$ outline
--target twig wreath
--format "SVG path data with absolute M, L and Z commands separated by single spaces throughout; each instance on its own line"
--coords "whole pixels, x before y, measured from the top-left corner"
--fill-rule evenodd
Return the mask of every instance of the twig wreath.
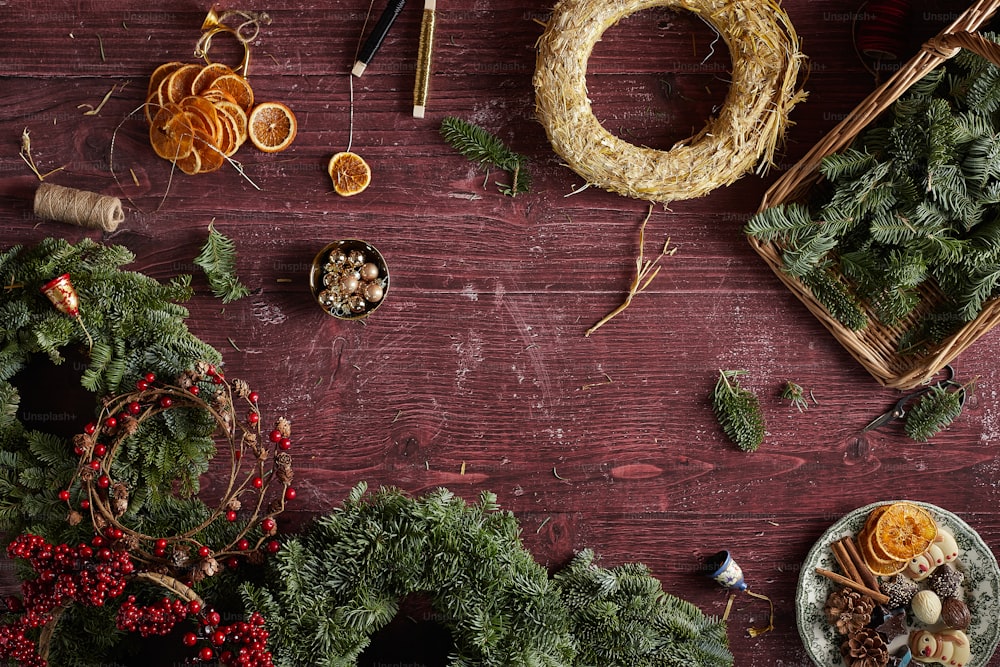
M 760 172 L 772 164 L 776 147 L 783 136 L 791 109 L 806 96 L 796 85 L 802 57 L 794 28 L 776 0 L 561 0 L 556 6 L 538 45 L 534 84 L 536 92 L 536 113 L 556 153 L 578 174 L 590 183 L 625 196 L 664 203 L 703 196 L 721 185 L 729 185 L 756 166 Z M 732 55 L 732 80 L 723 108 L 701 131 L 665 152 L 631 144 L 606 131 L 593 114 L 586 86 L 587 62 L 595 44 L 609 27 L 634 12 L 661 5 L 694 12 L 719 33 Z

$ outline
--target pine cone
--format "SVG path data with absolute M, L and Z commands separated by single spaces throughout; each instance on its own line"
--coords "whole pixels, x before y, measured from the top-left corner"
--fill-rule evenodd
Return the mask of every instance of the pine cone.
M 250 387 L 248 383 L 241 379 L 235 379 L 232 383 L 232 389 L 234 394 L 241 398 L 246 398 L 250 393 Z
M 110 502 L 112 513 L 115 518 L 119 517 L 127 511 L 129 495 L 127 487 L 123 482 L 116 482 L 112 487 Z
M 291 462 L 291 456 L 288 452 L 280 451 L 275 456 L 274 461 L 275 475 L 280 483 L 287 486 L 292 483 L 293 473 Z
M 290 437 L 291 433 L 291 422 L 283 417 L 279 417 L 276 421 L 276 429 L 280 432 L 283 437 Z
M 884 641 L 877 631 L 870 628 L 864 628 L 859 631 L 851 634 L 841 646 L 841 652 L 850 667 L 885 667 L 888 662 L 888 649 Z
M 849 588 L 844 587 L 831 593 L 827 600 L 824 610 L 829 622 L 834 625 L 839 633 L 845 635 L 851 635 L 859 631 L 870 623 L 875 604 L 871 598 Z

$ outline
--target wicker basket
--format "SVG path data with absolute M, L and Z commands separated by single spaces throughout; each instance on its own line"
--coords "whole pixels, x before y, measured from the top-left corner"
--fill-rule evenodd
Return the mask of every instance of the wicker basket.
M 922 289 L 922 304 L 907 318 L 894 327 L 883 326 L 870 311 L 869 324 L 857 332 L 842 326 L 798 279 L 783 272 L 780 246 L 750 237 L 749 242 L 787 287 L 793 292 L 851 354 L 883 385 L 901 389 L 908 389 L 925 382 L 1000 321 L 1000 298 L 990 299 L 977 318 L 931 349 L 921 354 L 898 354 L 897 345 L 905 330 L 943 298 L 932 285 Z M 824 157 L 845 150 L 860 133 L 912 86 L 932 70 L 963 49 L 968 49 L 1000 65 L 1000 46 L 979 36 L 976 31 L 1000 8 L 1000 0 L 979 0 L 952 24 L 922 46 L 921 51 L 864 100 L 773 185 L 764 195 L 759 211 L 784 203 L 804 200 L 812 187 L 820 180 L 819 167 Z

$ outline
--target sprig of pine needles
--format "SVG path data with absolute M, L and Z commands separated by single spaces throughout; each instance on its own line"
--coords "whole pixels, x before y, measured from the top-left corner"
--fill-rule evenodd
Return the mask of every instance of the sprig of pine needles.
M 739 385 L 738 377 L 748 372 L 744 370 L 719 370 L 719 377 L 711 396 L 713 409 L 719 423 L 728 438 L 742 450 L 746 452 L 755 452 L 763 441 L 765 430 L 763 413 L 757 395 Z
M 450 115 L 442 120 L 440 132 L 445 141 L 468 159 L 481 165 L 490 164 L 511 173 L 511 181 L 509 185 L 497 183 L 499 190 L 502 194 L 513 197 L 520 193 L 527 193 L 530 189 L 530 174 L 527 168 L 527 158 L 511 150 L 499 138 L 477 125 Z
M 194 264 L 202 268 L 206 275 L 210 287 L 214 295 L 225 303 L 229 303 L 249 295 L 250 291 L 239 279 L 235 274 L 236 256 L 236 249 L 234 241 L 215 229 L 214 222 L 208 225 L 209 235 L 199 254 L 194 260 Z
M 949 391 L 946 386 L 939 384 L 932 387 L 922 396 L 914 407 L 907 414 L 904 429 L 908 437 L 917 441 L 925 442 L 949 425 L 961 414 L 963 405 L 968 392 L 973 390 L 971 383 L 967 385 L 960 385 L 956 389 Z
M 802 386 L 792 381 L 788 380 L 785 384 L 780 395 L 782 399 L 790 401 L 792 406 L 797 408 L 800 413 L 808 408 L 808 401 L 805 394 L 805 391 Z

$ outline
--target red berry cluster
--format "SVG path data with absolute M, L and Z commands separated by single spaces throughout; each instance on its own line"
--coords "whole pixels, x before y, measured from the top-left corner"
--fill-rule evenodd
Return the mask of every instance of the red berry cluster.
M 83 543 L 74 548 L 64 544 L 53 546 L 37 535 L 24 534 L 18 537 L 8 547 L 8 557 L 26 559 L 38 574 L 36 579 L 23 582 L 22 587 L 26 616 L 47 614 L 57 607 L 75 602 L 88 606 L 102 606 L 107 599 L 117 597 L 123 593 L 126 583 L 126 577 L 134 571 L 134 566 L 128 553 L 123 551 L 113 551 L 105 546 L 104 538 L 96 537 L 92 542 L 93 546 Z
M 187 604 L 181 600 L 172 600 L 166 597 L 148 606 L 137 605 L 135 596 L 129 596 L 119 609 L 116 619 L 116 625 L 121 631 L 138 632 L 143 637 L 148 637 L 154 635 L 165 635 L 172 631 L 176 624 L 182 621 L 187 617 L 189 610 Z
M 20 614 L 13 622 L 0 626 L 0 660 L 13 660 L 23 667 L 45 667 L 46 661 L 38 655 L 35 642 L 27 637 L 27 632 L 50 622 L 56 609 L 74 602 L 87 606 L 102 606 L 106 600 L 122 595 L 127 577 L 135 569 L 127 552 L 114 552 L 103 546 L 103 538 L 94 545 L 81 544 L 74 548 L 64 544 L 53 546 L 37 535 L 24 534 L 18 537 L 7 547 L 8 557 L 26 559 L 39 576 L 22 584 L 23 602 L 14 598 L 7 600 L 8 610 Z
M 216 660 L 229 667 L 273 667 L 272 656 L 266 645 L 268 634 L 263 616 L 255 611 L 246 622 L 239 622 L 228 625 L 221 625 L 221 615 L 212 609 L 202 610 L 201 603 L 197 601 L 186 602 L 165 598 L 147 606 L 136 605 L 134 596 L 130 596 L 122 606 L 117 617 L 117 627 L 124 631 L 137 631 L 144 637 L 152 635 L 166 635 L 180 622 L 190 615 L 199 617 L 199 632 L 186 632 L 181 639 L 183 645 L 192 648 L 197 648 L 197 661 L 208 662 Z

